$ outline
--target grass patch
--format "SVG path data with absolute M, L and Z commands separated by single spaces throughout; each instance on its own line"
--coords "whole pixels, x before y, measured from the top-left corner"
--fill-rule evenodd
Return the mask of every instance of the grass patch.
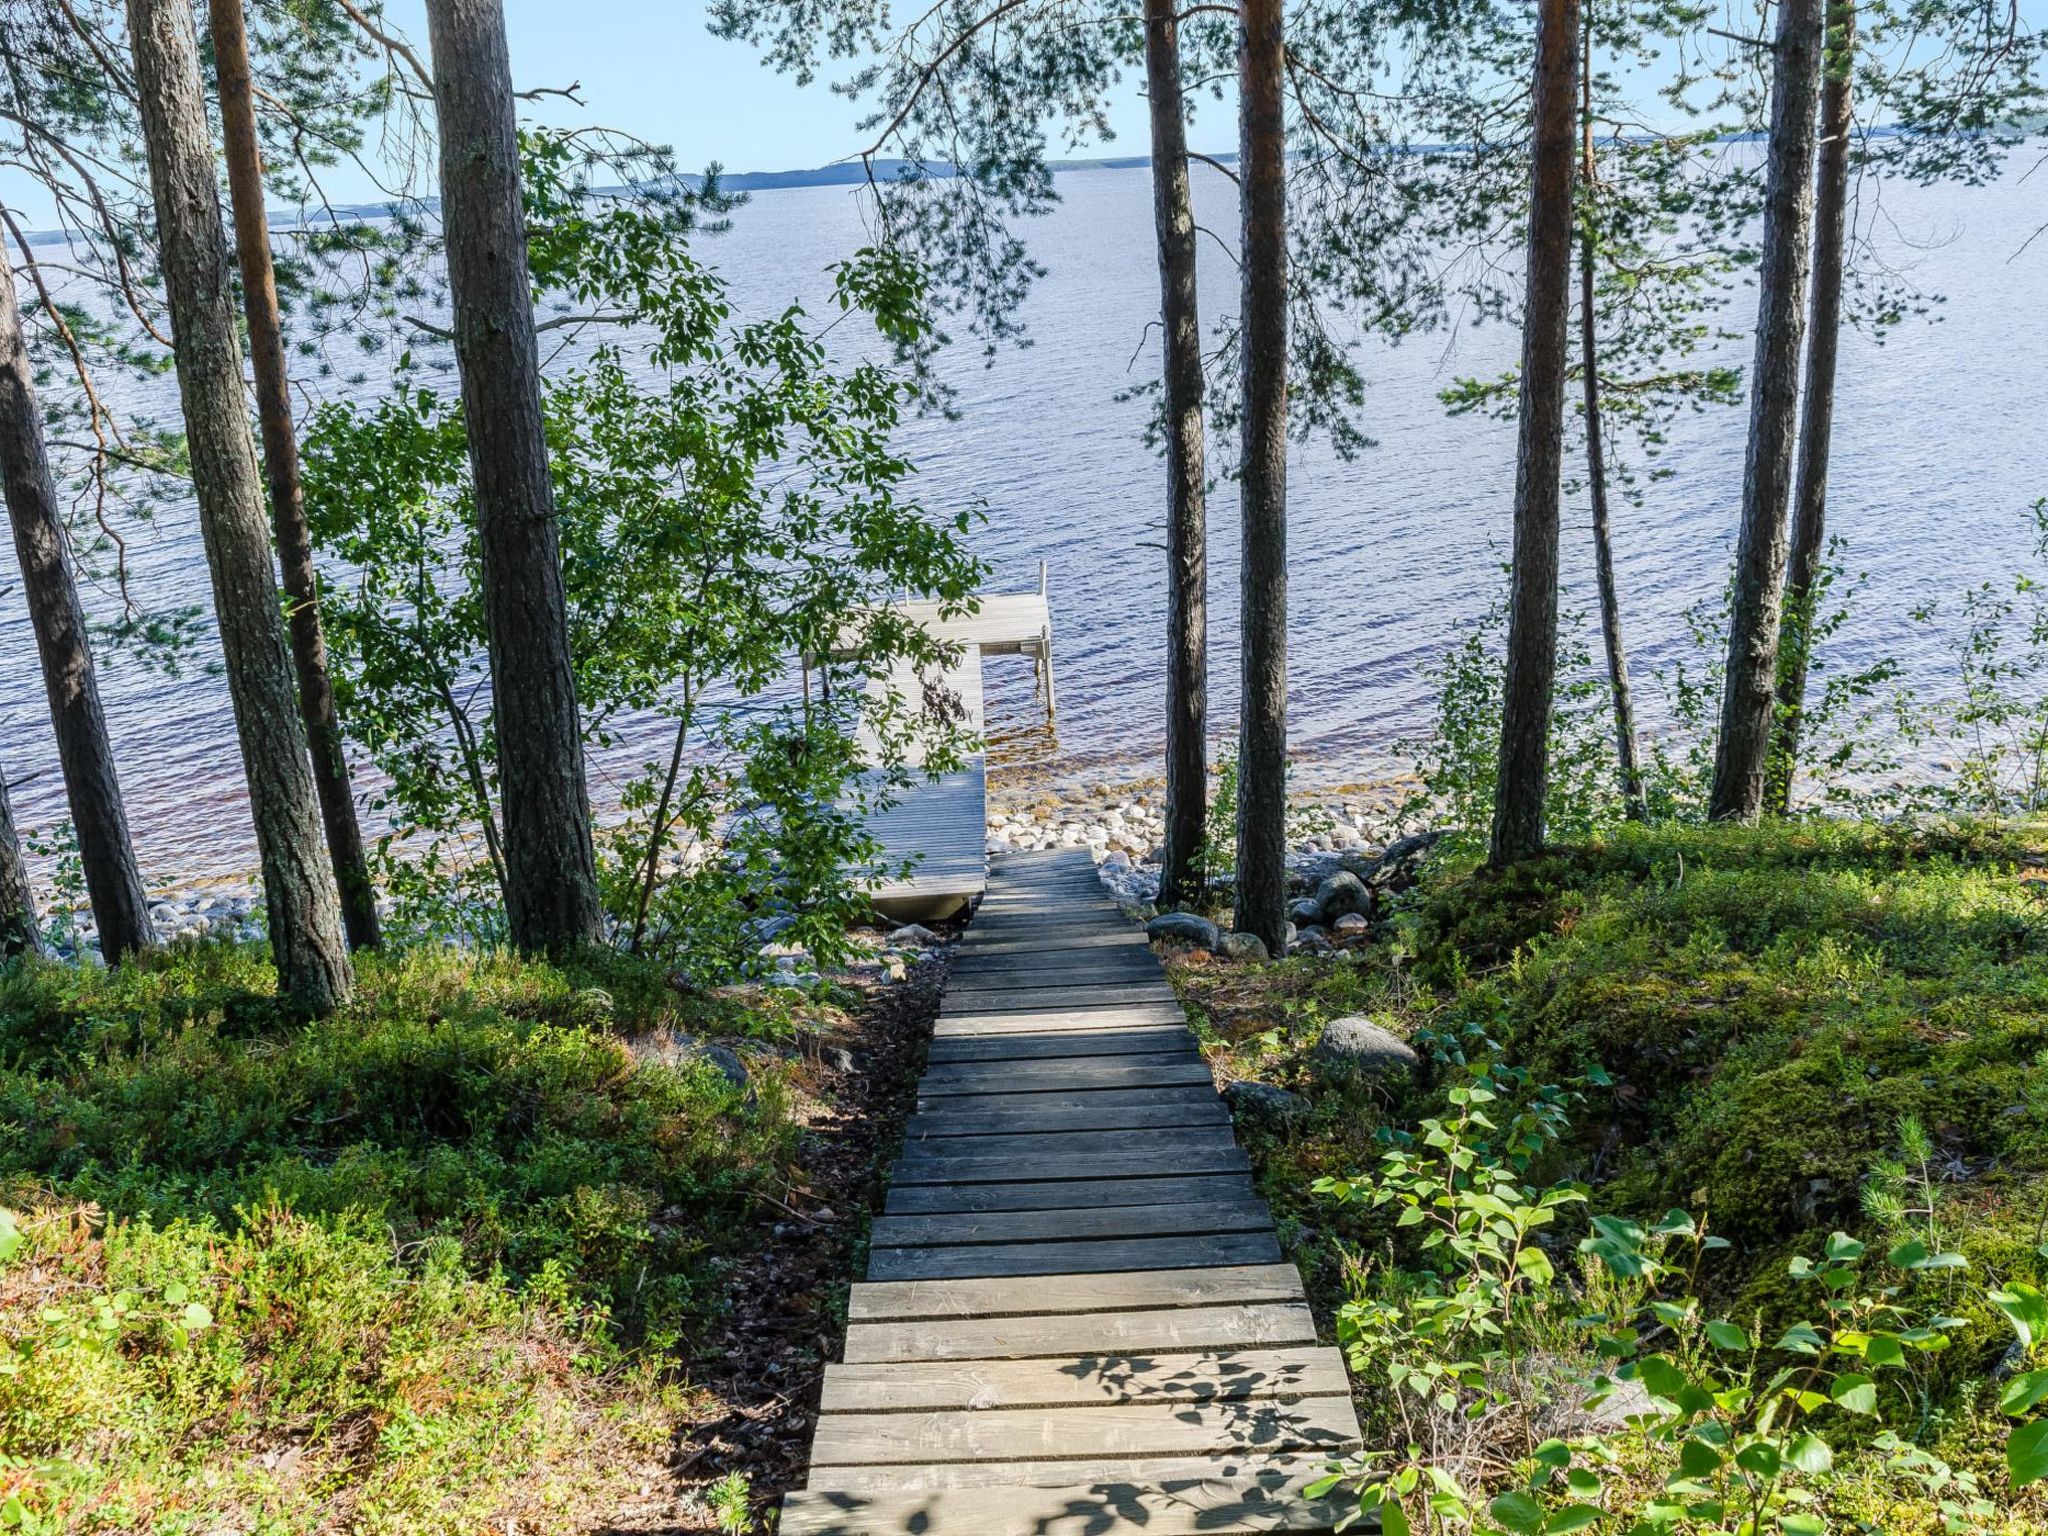
M 688 1035 L 787 1038 L 806 1022 L 793 1001 L 678 998 L 656 970 L 607 959 L 582 968 L 428 951 L 361 961 L 359 998 L 335 1018 L 305 1026 L 282 1016 L 267 963 L 244 947 L 188 946 L 116 972 L 28 963 L 0 975 L 0 1203 L 17 1212 L 19 1233 L 0 1286 L 0 1530 L 290 1531 L 334 1528 L 413 1531 L 576 1528 L 667 1457 L 670 1428 L 688 1395 L 664 1372 L 710 1325 L 761 1196 L 784 1186 L 799 1134 L 789 1111 L 798 1069 L 779 1052 L 752 1054 L 744 1084 L 687 1050 L 645 1051 L 646 1041 Z

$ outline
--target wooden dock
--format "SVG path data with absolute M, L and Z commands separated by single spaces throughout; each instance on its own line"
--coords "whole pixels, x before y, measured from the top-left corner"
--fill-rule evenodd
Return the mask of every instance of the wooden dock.
M 960 728 L 974 740 L 973 749 L 959 768 L 913 786 L 894 804 L 869 816 L 866 827 L 882 845 L 885 868 L 915 860 L 907 879 L 890 874 L 870 882 L 870 894 L 878 909 L 901 919 L 952 917 L 984 892 L 987 878 L 987 820 L 982 663 L 988 656 L 1023 656 L 1032 659 L 1049 721 L 1056 714 L 1050 614 L 1043 573 L 1037 593 L 984 594 L 977 599 L 974 612 L 949 616 L 938 602 L 897 603 L 892 611 L 925 629 L 937 641 L 958 647 L 957 660 L 944 668 L 924 673 L 905 660 L 871 684 L 871 690 L 896 693 L 914 712 L 928 695 L 947 699 L 958 712 Z M 877 761 L 875 744 L 868 740 L 869 761 Z
M 915 1113 L 870 1245 L 867 1281 L 852 1288 L 844 1363 L 827 1367 L 807 1486 L 784 1500 L 783 1536 L 1095 1536 L 1121 1530 L 1157 1536 L 1327 1530 L 1340 1511 L 1302 1496 L 1333 1458 L 1357 1451 L 1359 1431 L 1340 1354 L 1319 1344 L 1296 1269 L 1282 1260 L 1272 1223 L 1182 1012 L 1143 936 L 1110 902 L 1085 851 L 1004 855 L 954 963 Z

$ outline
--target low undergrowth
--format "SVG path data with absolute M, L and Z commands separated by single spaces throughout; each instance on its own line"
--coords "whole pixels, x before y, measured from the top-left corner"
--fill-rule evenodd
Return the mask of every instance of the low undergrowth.
M 805 1065 L 800 1051 L 758 1049 L 831 1024 L 831 1009 L 768 995 L 684 999 L 654 970 L 609 958 L 570 968 L 436 951 L 363 961 L 358 1001 L 320 1024 L 290 1023 L 275 1005 L 270 968 L 248 949 L 188 946 L 116 972 L 30 963 L 0 975 L 0 1220 L 0 1531 L 524 1531 L 585 1528 L 672 1461 L 674 1427 L 693 1411 L 690 1361 L 720 1316 L 727 1274 L 793 1178 Z M 743 1076 L 693 1044 L 711 1034 L 746 1054 Z
M 1351 961 L 1300 959 L 1254 968 L 1184 963 L 1174 971 L 1223 1076 L 1262 1078 L 1303 1096 L 1299 1114 L 1242 1124 L 1286 1233 L 1350 1346 L 1380 1458 L 1357 1489 L 1400 1497 L 1408 1519 L 1449 1531 L 2033 1531 L 2048 1527 L 2048 1503 L 2022 1473 L 2047 1433 L 2038 1420 L 2042 1327 L 2025 1325 L 2048 1262 L 2048 898 L 2040 830 L 1801 823 L 1760 829 L 1628 829 L 1501 874 L 1445 867 L 1381 921 L 1373 945 Z M 1312 1051 L 1325 1021 L 1365 1012 L 1412 1042 L 1421 1061 L 1413 1077 L 1342 1075 Z

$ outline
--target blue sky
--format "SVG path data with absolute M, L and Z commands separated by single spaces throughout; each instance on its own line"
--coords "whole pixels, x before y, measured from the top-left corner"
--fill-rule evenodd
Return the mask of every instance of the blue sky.
M 673 147 L 687 170 L 715 160 L 731 171 L 805 169 L 846 157 L 865 146 L 856 126 L 864 111 L 826 88 L 833 72 L 804 89 L 762 64 L 756 49 L 710 36 L 701 0 L 505 0 L 514 78 L 521 88 L 582 83 L 586 111 L 539 103 L 530 108 L 537 116 L 565 122 L 601 121 Z M 1145 116 L 1135 77 L 1124 82 L 1114 114 L 1118 153 L 1143 153 Z M 425 48 L 426 30 L 422 0 L 388 0 L 387 14 Z M 1214 115 L 1212 133 L 1229 138 L 1232 125 Z

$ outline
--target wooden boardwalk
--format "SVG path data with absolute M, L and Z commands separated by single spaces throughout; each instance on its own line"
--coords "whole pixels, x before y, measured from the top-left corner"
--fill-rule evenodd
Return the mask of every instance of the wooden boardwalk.
M 1286 1263 L 1206 1066 L 1146 939 L 1113 907 L 1085 851 L 1005 855 L 956 958 L 905 1146 L 872 1236 L 867 1281 L 852 1288 L 844 1363 L 827 1368 L 807 1487 L 786 1497 L 781 1532 L 796 1536 L 1076 1536 L 1328 1530 L 1338 1510 L 1311 1506 L 1301 1492 L 1335 1456 L 1356 1451 L 1359 1431 L 1340 1354 L 1318 1343 L 1297 1270 Z
M 894 604 L 897 614 L 927 631 L 935 640 L 960 647 L 955 662 L 926 672 L 903 660 L 869 686 L 877 693 L 895 693 L 915 713 L 929 697 L 947 701 L 974 747 L 957 770 L 913 785 L 894 804 L 869 816 L 866 827 L 882 846 L 884 869 L 914 858 L 916 864 L 906 879 L 892 875 L 869 882 L 869 893 L 877 908 L 903 919 L 951 917 L 984 892 L 987 876 L 987 808 L 983 663 L 988 656 L 1024 656 L 1033 659 L 1049 720 L 1054 711 L 1050 612 L 1042 573 L 1039 593 L 980 595 L 974 612 L 947 617 L 935 601 Z M 862 743 L 870 762 L 878 760 L 879 747 L 863 727 Z M 913 749 L 911 763 L 922 761 Z

